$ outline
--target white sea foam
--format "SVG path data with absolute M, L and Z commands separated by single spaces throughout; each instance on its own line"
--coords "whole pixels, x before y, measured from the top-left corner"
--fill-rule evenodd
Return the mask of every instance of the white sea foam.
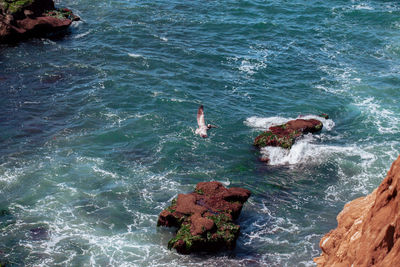
M 184 99 L 172 98 L 171 97 L 170 101 L 175 102 L 179 102 L 180 103 L 184 102 L 188 102 L 188 101 Z
M 71 27 L 76 28 L 78 27 L 85 22 L 82 18 L 82 17 L 78 12 L 77 14 L 75 10 L 74 14 L 81 18 L 81 19 L 77 21 L 73 21 L 71 25 Z
M 8 168 L 1 170 L 3 168 L 0 168 L 0 182 L 3 183 L 10 184 L 14 182 L 18 179 L 18 177 L 24 174 L 24 170 L 21 168 L 8 169 Z M 4 191 L 2 190 L 4 189 L 0 189 L 0 192 Z
M 144 57 L 142 55 L 133 53 L 128 53 L 128 57 L 129 56 L 133 58 L 137 58 Z
M 76 156 L 76 161 L 80 163 L 89 163 L 102 164 L 104 163 L 104 159 L 100 158 L 88 157 L 78 156 L 77 158 Z
M 114 178 L 114 179 L 118 177 L 118 175 L 116 174 L 102 169 L 97 166 L 93 166 L 92 169 L 97 173 L 98 173 L 104 177 L 110 177 Z
M 85 36 L 86 36 L 92 32 L 92 30 L 89 30 L 83 33 L 78 34 L 74 36 L 74 39 L 79 39 Z
M 230 181 L 227 179 L 225 180 L 219 180 L 219 182 L 221 182 L 224 186 L 228 187 L 230 185 Z
M 246 119 L 244 123 L 248 126 L 254 128 L 256 128 L 258 130 L 268 130 L 271 126 L 283 124 L 290 120 L 290 119 L 285 118 L 281 117 L 268 117 L 266 118 L 254 116 Z
M 266 49 L 261 48 L 261 49 L 253 47 L 250 47 L 250 48 L 249 52 L 250 56 L 246 56 L 240 57 L 239 56 L 233 57 L 229 57 L 227 58 L 228 62 L 229 62 L 235 65 L 237 66 L 235 66 L 239 71 L 251 76 L 258 72 L 258 71 L 267 67 L 267 62 L 268 50 Z
M 393 111 L 383 108 L 375 98 L 369 97 L 370 98 L 361 99 L 356 101 L 355 104 L 357 106 L 361 109 L 368 114 L 369 120 L 375 124 L 377 128 L 380 133 L 396 133 L 400 131 L 400 119 Z
M 364 96 L 359 94 L 357 90 L 353 90 L 353 87 L 362 83 L 362 82 L 357 71 L 348 66 L 341 64 L 343 65 L 337 67 L 325 66 L 321 66 L 320 69 L 329 75 L 334 77 L 340 83 L 340 87 L 331 87 L 320 85 L 316 86 L 316 88 L 330 93 L 344 97 L 351 100 L 355 106 L 357 106 L 362 113 L 366 116 L 366 123 L 372 123 L 376 125 L 376 129 L 381 133 L 395 133 L 400 131 L 400 120 L 397 114 L 390 109 L 384 108 L 383 103 L 374 97 L 372 96 Z M 393 73 L 397 73 L 397 70 L 389 70 Z
M 250 225 L 252 226 L 248 227 L 255 230 L 243 233 L 246 237 L 245 245 L 254 245 L 257 243 L 265 243 L 272 244 L 276 246 L 289 246 L 289 241 L 284 238 L 278 239 L 271 237 L 274 235 L 285 232 L 291 234 L 297 233 L 300 231 L 301 227 L 297 224 L 287 217 L 278 217 L 274 214 L 273 214 L 268 210 L 268 219 L 265 217 L 260 217 Z M 266 204 L 263 200 L 262 206 L 263 206 L 262 210 L 268 209 Z
M 42 38 L 44 39 L 40 39 L 43 41 L 43 44 L 50 45 L 56 45 L 57 43 L 56 42 L 46 38 Z
M 124 183 L 122 187 L 125 191 L 118 195 L 121 201 L 126 217 L 122 223 L 126 225 L 126 229 L 121 228 L 121 224 L 117 226 L 113 222 L 117 218 L 109 218 L 109 212 L 116 207 L 110 202 L 104 202 L 100 194 L 105 192 L 96 188 L 88 192 L 75 186 L 74 181 L 64 181 L 57 184 L 58 190 L 53 193 L 39 199 L 34 203 L 28 205 L 12 203 L 9 208 L 11 213 L 21 219 L 15 222 L 12 226 L 5 229 L 4 235 L 9 236 L 28 232 L 33 228 L 38 227 L 37 221 L 31 224 L 27 218 L 41 217 L 40 226 L 48 230 L 45 238 L 32 241 L 23 239 L 18 245 L 30 252 L 26 260 L 37 266 L 61 265 L 71 266 L 83 263 L 79 260 L 85 259 L 84 265 L 97 266 L 104 265 L 117 266 L 153 266 L 153 263 L 166 262 L 173 253 L 165 248 L 165 244 L 172 236 L 172 231 L 167 231 L 160 234 L 155 228 L 158 213 L 153 210 L 161 211 L 167 204 L 159 201 L 158 197 L 167 194 L 173 197 L 180 191 L 178 183 L 168 178 L 169 173 L 161 174 L 154 174 L 145 167 L 138 165 L 132 169 L 132 175 L 136 177 L 134 183 Z M 76 157 L 75 162 L 84 167 L 91 166 L 91 171 L 100 175 L 96 182 L 102 181 L 106 178 L 120 179 L 120 176 L 104 169 L 104 161 L 98 158 L 84 157 Z M 152 207 L 147 213 L 135 205 L 138 201 L 142 207 L 148 205 Z M 40 259 L 34 256 L 40 254 Z M 109 181 L 110 185 L 116 182 Z M 106 214 L 105 218 L 102 214 Z
M 164 36 L 161 36 L 153 34 L 154 37 L 160 39 L 161 41 L 168 42 L 168 38 Z
M 348 157 L 357 156 L 362 160 L 362 164 L 369 164 L 377 159 L 375 155 L 357 146 L 342 146 L 324 145 L 317 141 L 329 139 L 335 140 L 341 137 L 331 137 L 327 134 L 322 133 L 319 135 L 307 134 L 297 140 L 290 150 L 277 147 L 264 147 L 260 149 L 261 156 L 269 158 L 269 165 L 291 165 L 311 163 L 319 163 L 328 159 L 334 155 L 343 155 Z M 272 117 L 266 118 L 254 117 L 250 117 L 243 123 L 257 130 L 265 130 L 274 125 L 280 125 L 294 118 Z M 310 115 L 297 117 L 304 119 L 317 119 L 323 122 L 324 128 L 327 132 L 331 131 L 335 125 L 334 121 L 330 119 L 327 120 L 318 116 Z
M 315 163 L 319 163 L 326 160 L 333 155 L 357 156 L 361 159 L 367 161 L 375 159 L 374 155 L 356 146 L 347 146 L 343 147 L 317 144 L 313 144 L 315 137 L 309 134 L 296 141 L 290 150 L 277 147 L 267 147 L 261 148 L 260 152 L 265 157 L 270 158 L 269 165 L 277 165 Z
M 362 4 L 354 5 L 353 6 L 354 9 L 359 10 L 373 10 L 375 9 L 367 4 L 363 3 Z
M 161 91 L 156 91 L 152 92 L 152 97 L 158 97 L 158 96 L 163 94 L 163 92 Z

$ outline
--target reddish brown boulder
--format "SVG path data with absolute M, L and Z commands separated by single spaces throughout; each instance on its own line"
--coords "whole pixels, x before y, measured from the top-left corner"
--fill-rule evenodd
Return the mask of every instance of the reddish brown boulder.
M 283 148 L 290 149 L 294 143 L 297 138 L 305 134 L 318 132 L 322 129 L 323 125 L 321 121 L 314 119 L 304 120 L 306 119 L 295 119 L 297 120 L 292 120 L 284 124 L 270 127 L 269 130 L 264 132 L 255 138 L 254 145 L 258 147 L 273 146 L 278 146 Z
M 203 216 L 199 213 L 196 213 L 191 216 L 191 225 L 190 232 L 192 236 L 201 235 L 208 231 L 208 232 L 214 229 L 215 228 L 215 224 L 214 221 L 208 218 L 202 217 Z
M 238 236 L 240 227 L 234 224 L 233 220 L 239 216 L 243 205 L 251 195 L 250 191 L 242 188 L 226 188 L 218 181 L 198 183 L 194 192 L 187 194 L 179 194 L 177 199 L 173 200 L 171 206 L 161 212 L 158 219 L 158 226 L 172 226 L 179 227 L 176 237 L 170 240 L 168 244 L 168 248 L 174 248 L 180 253 L 187 254 L 196 251 L 214 251 L 224 247 L 231 249 L 235 247 L 235 243 Z
M 44 36 L 47 34 L 60 31 L 66 29 L 75 20 L 79 20 L 79 17 L 75 16 L 70 9 L 55 9 L 53 0 L 0 0 L 0 43 L 13 42 L 26 38 L 39 36 Z
M 352 266 L 364 267 L 365 266 L 380 266 L 385 267 L 400 266 L 400 193 L 400 157 L 398 157 L 391 167 L 387 175 L 378 188 L 374 190 L 371 194 L 354 200 L 346 204 L 344 208 L 339 214 L 337 218 L 338 224 L 337 228 L 331 231 L 322 238 L 320 242 L 320 246 L 322 250 L 322 255 L 314 259 L 319 267 L 327 266 L 331 267 Z

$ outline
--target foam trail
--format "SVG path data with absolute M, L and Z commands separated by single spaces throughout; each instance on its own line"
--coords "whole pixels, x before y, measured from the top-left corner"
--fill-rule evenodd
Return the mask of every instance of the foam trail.
M 295 143 L 290 150 L 285 149 L 278 147 L 263 147 L 260 151 L 263 156 L 269 158 L 269 164 L 273 165 L 296 164 L 303 163 L 310 160 L 314 161 L 320 159 L 320 154 L 326 151 L 337 151 L 338 147 L 317 145 L 311 144 L 315 139 L 312 134 L 308 134 Z M 271 126 L 284 124 L 291 120 L 298 119 L 316 119 L 321 121 L 324 125 L 323 130 L 327 131 L 331 131 L 335 125 L 334 121 L 330 119 L 326 119 L 315 115 L 307 115 L 305 116 L 301 115 L 296 118 L 272 117 L 268 117 L 264 118 L 255 116 L 247 118 L 244 123 L 244 124 L 257 130 L 268 130 Z
M 397 133 L 399 130 L 399 120 L 394 112 L 390 110 L 382 108 L 378 101 L 376 101 L 374 97 L 369 97 L 369 98 L 357 101 L 355 105 L 366 112 L 369 120 L 373 122 L 376 126 L 379 132 L 383 134 L 388 133 Z
M 246 119 L 244 123 L 246 125 L 253 128 L 262 130 L 266 130 L 275 125 L 283 124 L 290 120 L 290 119 L 285 118 L 281 117 L 269 117 L 265 118 L 254 116 L 251 117 Z
M 129 56 L 133 58 L 138 58 L 142 57 L 142 55 L 133 53 L 128 53 L 128 57 Z
M 269 162 L 270 165 L 284 165 L 288 164 L 291 165 L 312 162 L 320 162 L 327 159 L 329 157 L 334 154 L 343 154 L 347 156 L 359 156 L 361 159 L 366 160 L 374 159 L 374 155 L 365 151 L 361 148 L 349 146 L 350 147 L 344 147 L 325 145 L 314 144 L 312 143 L 315 138 L 310 134 L 308 134 L 294 144 L 290 150 L 285 149 L 278 147 L 267 147 L 261 148 L 260 152 L 264 157 L 268 157 L 270 161 Z
M 93 31 L 89 30 L 83 33 L 77 34 L 75 37 L 74 35 L 74 39 L 78 39 L 83 37 L 86 36 L 92 32 Z
M 314 142 L 317 140 L 318 136 L 308 134 L 300 138 L 299 138 L 290 150 L 277 147 L 264 147 L 259 150 L 262 156 L 269 159 L 268 165 L 289 165 L 302 164 L 310 162 L 316 163 L 325 160 L 334 154 L 343 154 L 347 156 L 358 156 L 363 160 L 367 160 L 374 159 L 374 155 L 371 154 L 358 147 L 350 146 L 346 147 L 327 145 L 315 144 Z M 268 130 L 271 126 L 283 124 L 296 118 L 272 117 L 267 117 L 265 118 L 253 116 L 246 119 L 245 124 L 257 130 Z M 323 130 L 330 131 L 334 128 L 335 124 L 333 120 L 313 115 L 301 116 L 296 119 L 316 119 L 321 121 L 324 125 Z

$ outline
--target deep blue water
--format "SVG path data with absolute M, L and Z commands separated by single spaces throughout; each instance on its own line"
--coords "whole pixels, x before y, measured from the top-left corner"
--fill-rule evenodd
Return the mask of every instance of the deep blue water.
M 0 45 L 0 259 L 14 266 L 313 266 L 312 258 L 320 254 L 318 243 L 322 236 L 336 226 L 336 216 L 346 202 L 370 192 L 381 182 L 400 149 L 400 4 L 396 1 L 301 1 L 117 1 L 56 1 L 59 7 L 69 7 L 83 19 L 74 23 L 66 37 L 54 39 L 34 39 L 12 46 Z M 227 185 L 245 187 L 253 192 L 238 221 L 242 230 L 235 250 L 213 254 L 180 255 L 165 248 L 175 229 L 156 228 L 157 216 L 177 194 L 191 192 L 199 181 L 218 180 Z M 270 165 L 257 161 L 261 153 L 252 147 L 254 137 L 269 126 L 303 115 L 323 113 L 331 115 L 322 132 L 299 140 L 289 153 L 282 150 L 260 151 L 271 155 Z M 204 140 L 194 134 L 197 108 L 202 103 L 205 107 L 206 121 L 219 125 Z

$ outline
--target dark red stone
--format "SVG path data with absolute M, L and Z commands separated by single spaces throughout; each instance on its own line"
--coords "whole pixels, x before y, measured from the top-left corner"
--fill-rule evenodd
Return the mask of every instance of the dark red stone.
M 258 147 L 273 146 L 278 146 L 283 148 L 290 149 L 294 143 L 297 138 L 305 134 L 318 132 L 322 129 L 323 125 L 321 121 L 314 119 L 304 120 L 306 119 L 295 119 L 297 120 L 292 120 L 284 124 L 270 127 L 269 130 L 264 132 L 255 138 L 254 145 Z
M 55 9 L 53 0 L 34 0 L 31 2 L 27 2 L 19 8 L 10 8 L 11 5 L 16 5 L 18 2 L 14 0 L 7 1 L 7 5 L 1 3 L 4 0 L 0 0 L 0 39 L 0 43 L 15 42 L 22 39 L 33 37 L 40 37 L 45 36 L 50 33 L 59 32 L 68 28 L 72 22 L 80 18 L 76 16 L 68 9 Z
M 219 250 L 221 247 L 234 248 L 236 240 L 238 236 L 240 227 L 234 224 L 233 220 L 239 216 L 243 205 L 251 195 L 250 191 L 242 188 L 226 188 L 218 181 L 198 183 L 194 192 L 187 194 L 179 194 L 177 198 L 172 205 L 160 213 L 158 221 L 158 225 L 180 227 L 175 238 L 169 241 L 169 248 L 174 248 L 180 253 L 187 254 L 196 251 L 206 250 L 211 251 Z

